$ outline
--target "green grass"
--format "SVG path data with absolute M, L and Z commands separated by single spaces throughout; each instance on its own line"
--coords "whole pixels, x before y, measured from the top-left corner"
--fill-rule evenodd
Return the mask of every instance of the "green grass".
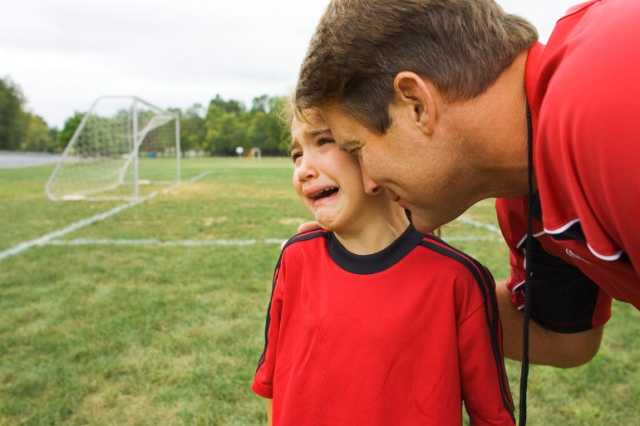
M 43 246 L 0 261 L 0 425 L 264 425 L 263 403 L 248 390 L 263 343 L 263 323 L 278 246 L 257 245 L 246 247 L 82 246 Z M 294 232 L 297 224 L 309 217 L 290 189 L 290 168 L 288 160 L 199 159 L 183 161 L 184 178 L 211 171 L 202 181 L 184 186 L 173 194 L 161 196 L 62 238 L 133 239 L 154 238 L 164 240 L 286 238 Z M 534 367 L 530 373 L 529 425 L 636 425 L 640 396 L 640 324 L 638 313 L 627 305 L 617 304 L 599 355 L 587 366 L 570 370 Z M 0 171 L 0 251 L 108 209 L 118 203 L 51 203 L 45 199 L 42 188 L 52 168 L 44 167 Z M 497 278 L 507 274 L 507 254 L 502 243 L 496 240 L 454 243 L 489 266 Z M 492 237 L 490 232 L 456 222 L 445 227 L 445 237 L 465 236 Z M 467 214 L 470 218 L 487 223 L 495 223 L 491 202 L 483 202 Z M 516 401 L 519 364 L 508 362 L 511 384 Z M 174 164 L 157 159 L 157 167 L 169 171 Z

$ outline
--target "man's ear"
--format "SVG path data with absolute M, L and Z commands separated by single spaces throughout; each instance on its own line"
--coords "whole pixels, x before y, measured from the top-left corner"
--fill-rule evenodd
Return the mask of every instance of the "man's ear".
M 404 106 L 410 109 L 410 113 L 413 121 L 425 134 L 430 136 L 434 131 L 438 115 L 436 98 L 438 94 L 434 85 L 427 81 L 417 74 L 409 71 L 402 71 L 396 75 L 394 81 L 395 99 L 399 106 Z

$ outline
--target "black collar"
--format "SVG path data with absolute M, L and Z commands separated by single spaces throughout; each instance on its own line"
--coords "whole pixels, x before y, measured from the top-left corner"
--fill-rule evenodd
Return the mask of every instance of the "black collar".
M 367 255 L 359 255 L 349 252 L 339 241 L 333 233 L 326 233 L 328 251 L 331 258 L 341 267 L 349 272 L 357 274 L 372 274 L 384 271 L 397 263 L 419 244 L 423 237 L 412 225 L 409 225 L 402 235 L 381 251 Z

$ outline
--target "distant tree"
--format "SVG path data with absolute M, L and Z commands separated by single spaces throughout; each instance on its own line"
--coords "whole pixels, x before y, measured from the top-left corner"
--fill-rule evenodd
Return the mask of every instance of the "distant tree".
M 181 147 L 182 151 L 195 150 L 205 150 L 207 130 L 205 124 L 205 114 L 203 106 L 200 104 L 195 104 L 183 112 L 181 115 L 180 125 L 181 133 Z
M 26 132 L 19 149 L 26 151 L 34 151 L 41 152 L 48 151 L 50 152 L 55 150 L 56 146 L 55 141 L 51 136 L 51 132 L 47 124 L 43 118 L 37 115 L 28 113 L 27 116 L 27 121 Z
M 271 97 L 269 101 L 269 110 L 276 123 L 277 121 L 277 130 L 275 133 L 275 140 L 279 141 L 275 145 L 278 155 L 287 155 L 291 139 L 290 134 L 290 123 L 286 121 L 286 110 L 288 107 L 289 97 L 285 96 L 278 96 L 276 97 Z
M 72 116 L 66 119 L 62 129 L 58 132 L 57 145 L 57 151 L 65 150 L 64 149 L 70 141 L 77 128 L 80 124 L 84 115 L 84 114 L 76 111 Z
M 235 155 L 235 149 L 239 146 L 246 148 L 249 146 L 248 133 L 248 121 L 249 115 L 241 102 L 234 100 L 225 101 L 220 95 L 217 95 L 209 104 L 205 119 L 205 150 L 212 154 L 223 155 Z
M 54 126 L 49 128 L 49 134 L 51 142 L 51 147 L 50 152 L 60 152 L 65 148 L 60 146 L 59 137 L 59 130 L 58 128 Z
M 7 77 L 0 80 L 0 149 L 11 150 L 19 149 L 25 136 L 28 118 L 23 109 L 25 100 L 21 90 L 13 81 Z
M 254 105 L 256 105 L 256 100 L 261 100 L 258 104 L 262 106 L 261 108 L 252 108 L 251 123 L 249 134 L 249 141 L 251 146 L 260 148 L 264 155 L 286 155 L 289 142 L 289 132 L 288 125 L 283 118 L 283 110 L 286 103 L 286 98 L 281 97 L 254 98 Z
M 211 154 L 224 155 L 235 155 L 235 148 L 240 146 L 246 149 L 249 145 L 247 127 L 241 118 L 233 114 L 223 113 L 214 120 L 207 122 L 207 135 L 206 139 L 208 143 L 208 150 Z
M 282 119 L 287 97 L 274 97 L 264 94 L 253 98 L 249 111 L 241 101 L 230 99 L 226 100 L 218 94 L 209 102 L 206 109 L 200 104 L 194 104 L 183 112 L 176 108 L 168 109 L 181 115 L 181 146 L 183 151 L 194 150 L 202 150 L 217 155 L 234 155 L 238 146 L 248 149 L 254 147 L 260 148 L 264 155 L 286 155 L 289 142 L 289 125 Z M 83 119 L 84 114 L 76 112 L 64 122 L 62 129 L 50 128 L 42 117 L 24 111 L 25 100 L 19 87 L 8 78 L 0 79 L 0 149 L 46 150 L 60 152 L 67 146 Z M 122 110 L 112 117 L 91 117 L 92 120 L 122 120 L 129 115 L 129 111 Z M 143 124 L 148 118 L 145 114 L 138 118 Z M 82 139 L 76 148 L 82 149 Z
M 209 114 L 209 112 L 212 108 L 220 111 L 237 115 L 240 115 L 246 111 L 246 109 L 243 103 L 239 101 L 233 99 L 226 101 L 218 94 L 210 101 L 209 108 L 207 114 Z
M 268 95 L 265 94 L 254 98 L 252 101 L 251 113 L 260 112 L 266 113 L 269 112 L 269 103 L 270 99 Z

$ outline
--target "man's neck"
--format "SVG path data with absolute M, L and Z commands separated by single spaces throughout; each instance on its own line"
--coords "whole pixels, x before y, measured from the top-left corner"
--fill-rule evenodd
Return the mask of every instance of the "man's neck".
M 510 197 L 526 195 L 528 188 L 527 172 L 528 168 L 527 157 L 527 100 L 525 86 L 525 74 L 528 50 L 520 54 L 508 69 L 502 73 L 493 85 L 478 97 L 455 106 L 457 115 L 464 118 L 461 134 L 468 143 L 469 157 L 470 161 L 469 168 L 477 185 L 474 192 L 478 195 L 478 200 L 491 197 Z
M 362 217 L 358 224 L 353 224 L 347 229 L 335 230 L 334 234 L 343 246 L 352 253 L 359 255 L 366 255 L 378 252 L 386 248 L 391 244 L 406 230 L 409 225 L 409 221 L 403 211 L 393 206 L 392 210 L 383 215 L 379 214 L 368 218 Z

